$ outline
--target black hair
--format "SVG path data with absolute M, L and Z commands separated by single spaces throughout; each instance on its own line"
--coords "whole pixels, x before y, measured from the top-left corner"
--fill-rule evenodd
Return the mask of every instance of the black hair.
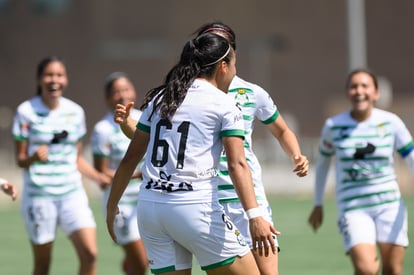
M 377 77 L 374 72 L 369 69 L 363 68 L 359 68 L 350 72 L 347 77 L 345 85 L 346 89 L 349 89 L 350 82 L 352 78 L 355 74 L 361 73 L 365 73 L 369 75 L 372 78 L 375 88 L 378 89 L 378 81 Z
M 230 49 L 231 46 L 227 40 L 221 36 L 211 33 L 206 33 L 187 42 L 183 48 L 179 62 L 168 72 L 164 82 L 161 86 L 151 89 L 145 96 L 141 109 L 146 108 L 151 100 L 154 99 L 153 109 L 151 115 L 159 108 L 161 118 L 171 118 L 184 99 L 191 84 L 198 77 L 203 77 L 208 78 L 212 76 L 216 69 L 217 64 L 222 60 L 228 62 L 233 53 Z
M 227 25 L 222 22 L 218 21 L 214 22 L 207 23 L 198 28 L 194 34 L 198 36 L 209 32 L 215 33 L 219 33 L 219 34 L 227 39 L 233 49 L 236 50 L 236 35 L 234 31 Z
M 44 58 L 38 63 L 37 67 L 36 76 L 37 82 L 39 79 L 43 74 L 45 69 L 49 63 L 54 62 L 58 62 L 64 65 L 65 67 L 65 65 L 64 61 L 60 58 L 56 56 L 49 56 Z M 38 83 L 37 86 L 37 95 L 41 95 L 41 87 Z
M 104 82 L 104 88 L 105 96 L 108 97 L 110 96 L 112 90 L 113 84 L 115 81 L 121 78 L 124 78 L 130 81 L 129 75 L 123 72 L 113 72 L 107 76 Z

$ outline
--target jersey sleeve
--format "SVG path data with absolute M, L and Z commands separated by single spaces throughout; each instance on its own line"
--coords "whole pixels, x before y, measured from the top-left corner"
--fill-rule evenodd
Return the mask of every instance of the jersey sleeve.
M 27 140 L 29 135 L 30 122 L 29 121 L 23 113 L 18 109 L 15 115 L 13 120 L 12 131 L 12 135 L 15 140 L 21 140 L 19 141 Z
M 412 136 L 404 123 L 398 116 L 394 116 L 394 119 L 393 124 L 395 128 L 395 147 L 398 153 L 404 158 L 410 154 L 414 149 L 414 145 Z
M 314 205 L 317 206 L 323 205 L 323 199 L 327 178 L 329 171 L 331 160 L 331 156 L 335 153 L 333 143 L 330 134 L 330 128 L 331 128 L 329 119 L 327 120 L 324 125 L 322 129 L 320 140 L 319 149 L 320 147 L 319 153 L 320 152 L 315 165 L 315 172 L 314 195 Z
M 221 137 L 226 136 L 240 136 L 244 138 L 245 134 L 244 127 L 244 123 L 241 110 L 235 105 L 233 101 L 229 101 L 229 105 L 225 107 L 223 107 L 224 112 L 222 120 L 222 123 L 220 135 Z
M 82 140 L 86 135 L 87 131 L 86 124 L 86 119 L 84 110 L 81 107 L 80 114 L 80 118 L 78 132 L 79 135 L 78 140 Z
M 109 127 L 108 127 L 103 123 L 99 123 L 95 125 L 95 126 L 91 136 L 91 142 L 92 152 L 94 156 L 106 158 L 110 156 L 111 150 L 111 146 L 109 138 L 111 134 Z
M 402 156 L 412 172 L 414 173 L 414 145 L 411 133 L 409 131 L 403 121 L 397 116 L 395 116 L 395 120 L 393 124 L 395 127 L 395 133 L 396 131 L 395 140 L 395 147 L 398 153 Z
M 256 105 L 257 105 L 256 109 L 257 111 L 256 116 L 261 122 L 265 124 L 269 124 L 275 121 L 279 115 L 279 112 L 273 100 L 267 92 L 262 88 L 258 86 L 255 89 L 256 101 Z
M 142 112 L 140 116 L 137 124 L 136 127 L 138 129 L 145 132 L 150 133 L 150 124 L 151 126 L 150 118 L 153 107 L 153 101 L 151 101 L 148 105 Z
M 331 156 L 335 154 L 333 140 L 331 134 L 331 121 L 328 119 L 325 123 L 322 129 L 321 134 L 319 145 L 319 151 L 320 155 L 329 156 Z

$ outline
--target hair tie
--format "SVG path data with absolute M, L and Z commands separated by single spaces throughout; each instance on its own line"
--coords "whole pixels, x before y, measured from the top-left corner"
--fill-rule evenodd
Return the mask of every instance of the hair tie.
M 202 65 L 201 67 L 205 67 L 210 66 L 217 63 L 221 60 L 225 58 L 229 53 L 231 48 L 230 44 L 227 50 L 224 55 L 215 61 L 212 62 L 207 64 Z

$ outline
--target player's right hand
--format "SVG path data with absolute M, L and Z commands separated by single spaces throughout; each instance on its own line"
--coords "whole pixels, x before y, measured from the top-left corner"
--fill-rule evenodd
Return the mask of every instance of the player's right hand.
M 312 229 L 316 232 L 322 224 L 323 220 L 323 207 L 321 206 L 315 206 L 312 211 L 310 215 L 309 214 L 308 222 Z
M 114 113 L 114 121 L 119 124 L 123 124 L 127 123 L 127 119 L 129 116 L 131 108 L 134 106 L 134 102 L 129 102 L 127 105 L 119 104 L 116 105 Z

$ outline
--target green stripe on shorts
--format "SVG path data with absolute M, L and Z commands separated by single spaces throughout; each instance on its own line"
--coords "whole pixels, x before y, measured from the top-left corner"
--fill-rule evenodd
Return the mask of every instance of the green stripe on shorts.
M 206 266 L 202 266 L 201 269 L 204 270 L 208 270 L 212 269 L 226 265 L 227 265 L 234 262 L 236 257 L 235 255 L 234 257 L 232 257 L 228 259 L 221 262 Z

